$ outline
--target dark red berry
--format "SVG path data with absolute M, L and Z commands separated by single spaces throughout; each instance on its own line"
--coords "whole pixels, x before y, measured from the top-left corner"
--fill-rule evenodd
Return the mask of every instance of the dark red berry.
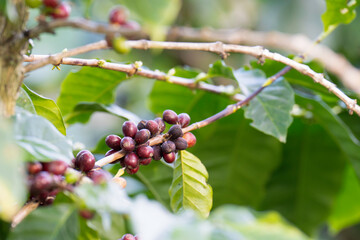
M 111 176 L 108 172 L 102 169 L 98 169 L 96 170 L 92 170 L 87 173 L 87 175 L 92 181 L 93 179 L 94 184 L 96 184 L 96 185 L 105 183 L 110 180 L 111 180 L 112 177 Z
M 48 162 L 44 162 L 43 165 L 43 170 L 56 175 L 64 175 L 66 170 L 68 166 L 68 164 L 63 161 L 59 160 L 54 160 L 56 161 Z
M 124 136 L 128 136 L 129 137 L 134 138 L 135 134 L 136 136 L 137 130 L 137 125 L 136 127 L 135 123 L 128 121 L 127 121 L 123 123 L 122 129 Z
M 48 196 L 50 197 L 47 197 L 45 201 L 40 205 L 44 206 L 47 206 L 52 205 L 55 199 L 56 198 L 52 196 Z
M 152 135 L 156 135 L 157 134 L 159 130 L 159 126 L 157 122 L 153 120 L 149 120 L 148 122 L 147 120 L 146 127 L 149 131 L 150 131 Z
M 105 153 L 105 157 L 106 157 L 113 154 L 117 152 L 119 150 L 112 149 L 110 150 Z
M 127 168 L 134 169 L 138 167 L 139 163 L 139 158 L 134 152 L 130 152 L 132 153 L 129 153 L 125 156 L 124 163 L 126 167 Z
M 175 153 L 173 152 L 169 152 L 171 153 L 163 153 L 163 157 L 165 161 L 165 162 L 169 163 L 173 163 L 175 161 L 176 157 Z
M 137 127 L 139 131 L 140 130 L 146 128 L 146 122 L 148 121 L 144 120 L 142 120 L 138 123 Z
M 75 167 L 79 169 L 84 172 L 88 172 L 89 171 L 94 167 L 95 163 L 95 158 L 91 152 L 87 150 L 82 150 L 84 151 L 81 151 L 77 154 L 75 162 Z
M 43 0 L 43 2 L 44 6 L 48 7 L 53 8 L 57 7 L 59 4 L 59 0 Z
M 117 6 L 110 11 L 109 16 L 109 22 L 113 24 L 117 24 L 120 25 L 125 24 L 125 23 L 127 20 L 129 14 L 127 9 L 125 7 L 121 6 Z
M 183 137 L 186 140 L 188 144 L 188 148 L 189 148 L 193 147 L 196 143 L 196 139 L 195 135 L 190 132 L 188 132 L 184 134 Z
M 47 191 L 43 191 L 39 193 L 38 198 L 38 199 L 40 203 L 44 203 L 48 197 L 49 196 L 49 192 Z
M 118 150 L 122 149 L 121 148 L 120 146 L 121 138 L 119 136 L 115 135 L 110 135 L 106 137 L 105 141 L 106 145 L 113 149 Z
M 161 147 L 159 145 L 155 145 L 154 147 L 153 145 L 153 159 L 156 160 L 160 160 L 162 158 L 162 154 Z
M 57 19 L 63 19 L 67 18 L 70 14 L 71 10 L 71 7 L 67 2 L 63 2 L 55 8 L 51 14 L 52 18 Z
M 39 162 L 33 162 L 31 163 L 27 163 L 27 169 L 28 173 L 34 175 L 40 172 L 41 170 L 42 172 L 42 168 L 43 168 L 41 163 Z
M 129 174 L 134 174 L 139 170 L 139 166 L 137 166 L 137 167 L 133 169 L 126 167 L 126 172 Z
M 91 219 L 93 218 L 95 213 L 94 212 L 89 210 L 83 209 L 84 210 L 79 210 L 79 214 L 82 218 L 87 219 Z
M 179 137 L 183 136 L 183 134 L 181 126 L 177 125 L 173 125 L 173 127 L 172 125 L 168 132 L 170 136 L 170 139 L 177 139 Z
M 151 158 L 153 155 L 154 151 L 152 147 L 144 145 L 140 146 L 136 149 L 136 151 L 137 155 L 141 158 Z
M 122 167 L 125 167 L 125 163 L 124 162 L 125 158 L 124 157 L 120 159 L 119 162 Z
M 172 141 L 169 140 L 161 144 L 161 149 L 162 153 L 170 153 L 175 151 L 176 149 L 175 143 Z
M 188 143 L 187 142 L 184 138 L 180 137 L 176 139 L 175 138 L 174 142 L 177 150 L 184 150 L 188 147 Z
M 179 123 L 181 126 L 183 128 L 189 125 L 190 121 L 190 116 L 186 113 L 182 113 L 178 115 L 178 119 Z
M 170 110 L 165 110 L 163 113 L 163 120 L 168 123 L 171 124 L 176 124 L 178 121 L 178 116 L 174 111 Z
M 135 240 L 135 237 L 131 234 L 126 234 L 122 236 L 121 240 Z
M 42 171 L 35 175 L 32 185 L 32 190 L 36 192 L 44 191 L 49 190 L 53 187 L 54 183 L 53 178 L 50 173 L 43 171 Z
M 162 133 L 165 129 L 166 127 L 165 123 L 163 119 L 159 117 L 160 118 L 156 118 L 154 119 L 158 124 L 158 131 L 159 129 L 158 133 Z
M 140 162 L 139 160 L 140 164 L 141 165 L 149 165 L 151 163 L 152 159 L 152 157 L 148 157 L 150 158 L 140 158 Z
M 142 144 L 148 141 L 151 135 L 150 131 L 147 129 L 142 129 L 136 133 L 135 138 L 134 138 L 136 143 L 138 144 Z
M 121 147 L 124 151 L 128 152 L 132 152 L 135 148 L 135 142 L 133 138 L 129 137 L 124 137 L 121 141 Z

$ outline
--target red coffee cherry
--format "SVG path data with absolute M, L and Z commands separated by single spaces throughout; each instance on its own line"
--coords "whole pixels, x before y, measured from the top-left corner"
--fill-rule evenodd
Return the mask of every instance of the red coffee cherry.
M 178 121 L 178 116 L 174 111 L 170 110 L 165 110 L 163 113 L 163 120 L 168 123 L 171 124 L 176 124 Z
M 67 2 L 63 2 L 55 8 L 51 14 L 52 18 L 55 19 L 66 19 L 70 14 L 71 10 L 71 7 Z
M 125 7 L 121 6 L 117 6 L 111 10 L 109 14 L 109 22 L 112 24 L 116 24 L 121 25 L 125 24 L 129 15 L 129 13 L 127 9 Z
M 184 134 L 183 137 L 186 140 L 188 144 L 188 148 L 189 148 L 193 147 L 196 143 L 196 139 L 195 135 L 190 132 L 188 132 Z

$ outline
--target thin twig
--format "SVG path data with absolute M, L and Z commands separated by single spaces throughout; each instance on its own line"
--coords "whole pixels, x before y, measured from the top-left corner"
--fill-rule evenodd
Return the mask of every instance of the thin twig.
M 15 216 L 13 219 L 11 226 L 13 228 L 15 227 L 27 216 L 39 206 L 39 204 L 40 203 L 31 201 L 27 203 L 26 203 L 19 211 Z

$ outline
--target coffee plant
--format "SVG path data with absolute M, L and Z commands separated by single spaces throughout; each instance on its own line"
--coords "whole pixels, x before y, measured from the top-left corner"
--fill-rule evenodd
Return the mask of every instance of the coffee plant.
M 360 239 L 360 107 L 357 102 L 360 98 L 360 70 L 353 65 L 360 65 L 357 10 L 360 0 L 225 1 L 215 0 L 182 1 L 178 0 L 72 0 L 0 0 L 0 240 L 87 239 L 93 240 L 214 239 Z M 296 34 L 250 30 L 264 29 L 277 25 L 280 30 L 304 33 Z M 313 41 L 304 36 L 315 29 L 318 35 Z M 316 29 L 322 21 L 323 29 Z

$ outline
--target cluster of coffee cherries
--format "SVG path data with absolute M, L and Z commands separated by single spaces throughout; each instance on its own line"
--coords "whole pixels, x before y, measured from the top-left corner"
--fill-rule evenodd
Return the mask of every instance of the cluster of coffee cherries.
M 128 233 L 128 234 L 123 235 L 122 238 L 121 238 L 117 240 L 140 240 L 140 239 L 136 234 L 135 236 L 133 235 Z
M 42 205 L 50 205 L 54 200 L 56 195 L 62 190 L 71 188 L 71 186 L 67 186 L 64 181 L 64 175 L 68 167 L 68 164 L 60 160 L 49 162 L 32 162 L 27 164 L 28 180 L 29 187 L 30 193 L 30 199 L 37 201 Z
M 118 5 L 111 10 L 109 14 L 109 23 L 115 25 L 119 25 L 122 27 L 132 30 L 139 30 L 140 28 L 140 26 L 136 21 L 128 20 L 129 14 L 130 16 L 128 9 L 125 7 L 121 5 Z
M 28 6 L 32 8 L 37 8 L 41 7 L 41 12 L 47 16 L 50 16 L 54 19 L 65 19 L 69 16 L 71 11 L 71 7 L 68 2 L 63 2 L 60 0 L 26 0 L 27 7 Z
M 123 150 L 126 154 L 125 156 L 114 162 L 120 162 L 121 166 L 125 168 L 127 173 L 134 174 L 139 170 L 139 165 L 147 165 L 151 163 L 152 159 L 157 160 L 163 158 L 166 163 L 173 163 L 176 158 L 176 152 L 179 150 L 185 150 L 186 148 L 194 146 L 196 142 L 196 137 L 190 132 L 183 134 L 182 128 L 188 126 L 190 122 L 190 117 L 187 113 L 182 113 L 178 115 L 172 110 L 164 110 L 162 118 L 156 118 L 153 120 L 141 120 L 137 125 L 130 121 L 124 122 L 122 129 L 124 136 L 123 138 L 116 135 L 110 135 L 106 137 L 105 142 L 111 149 L 104 156 L 108 156 L 118 151 Z M 169 130 L 163 143 L 149 147 L 149 139 L 163 133 L 166 127 L 165 122 L 172 125 Z

